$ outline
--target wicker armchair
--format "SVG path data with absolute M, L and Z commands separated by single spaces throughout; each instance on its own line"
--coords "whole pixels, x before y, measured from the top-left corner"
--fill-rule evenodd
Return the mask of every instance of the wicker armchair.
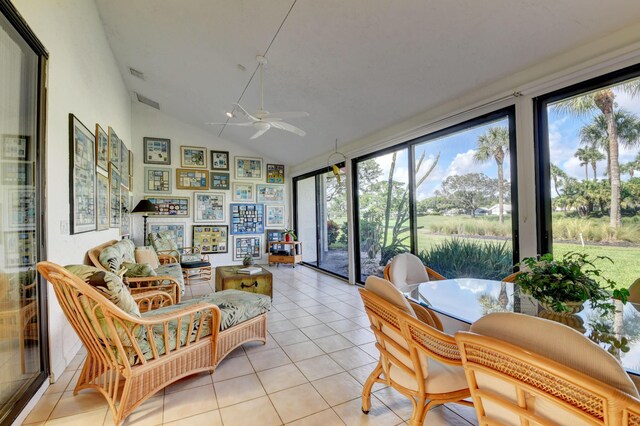
M 172 259 L 176 259 L 180 264 L 183 271 L 184 280 L 187 285 L 194 281 L 210 281 L 212 278 L 212 267 L 208 254 L 202 254 L 200 247 L 185 247 L 179 248 L 175 239 L 175 235 L 169 232 L 148 233 L 148 240 L 162 262 Z
M 456 337 L 480 425 L 564 424 L 569 425 L 601 425 L 640 424 L 640 403 L 637 390 L 624 370 L 612 356 L 579 333 L 561 324 L 525 315 L 509 313 L 495 313 L 484 317 L 473 325 L 470 332 L 457 332 Z
M 67 318 L 87 349 L 88 354 L 73 394 L 83 389 L 95 389 L 105 397 L 113 414 L 115 425 L 119 424 L 137 407 L 159 390 L 186 376 L 205 371 L 213 372 L 217 361 L 217 350 L 220 321 L 220 310 L 216 305 L 202 302 L 188 305 L 160 315 L 149 314 L 139 317 L 127 313 L 119 308 L 97 290 L 63 268 L 51 262 L 40 262 L 37 269 L 53 286 L 57 298 Z M 156 291 L 136 296 L 139 302 L 153 304 L 156 297 L 163 297 L 162 292 Z
M 455 342 L 452 336 L 448 336 L 436 328 L 437 324 L 428 320 L 432 317 L 429 310 L 417 305 L 410 305 L 390 282 L 374 277 L 369 277 L 366 284 L 375 284 L 359 290 L 377 342 L 376 346 L 380 354 L 379 362 L 365 383 L 362 395 L 362 411 L 368 413 L 371 406 L 371 391 L 374 383 L 383 383 L 392 387 L 410 399 L 414 408 L 410 422 L 412 426 L 422 425 L 429 409 L 437 405 L 453 402 L 467 405 L 471 404 L 465 400 L 470 395 Z M 425 310 L 419 315 L 414 309 Z M 416 317 L 426 318 L 426 323 Z

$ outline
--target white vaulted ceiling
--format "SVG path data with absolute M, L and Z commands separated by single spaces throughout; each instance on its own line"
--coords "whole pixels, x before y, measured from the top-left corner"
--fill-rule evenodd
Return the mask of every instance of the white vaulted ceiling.
M 640 21 L 640 2 L 636 0 L 398 0 L 272 0 L 264 1 L 252 0 L 96 0 L 109 41 L 128 88 L 160 103 L 162 111 L 217 135 L 222 128 L 206 126 L 205 122 L 226 120 L 225 114 L 237 100 L 251 112 L 258 108 L 258 76 L 242 94 L 256 67 L 255 55 L 266 53 L 269 62 L 265 70 L 265 108 L 270 111 L 308 111 L 311 117 L 286 120 L 308 132 L 304 138 L 274 129 L 257 139 L 249 141 L 255 129 L 226 126 L 220 136 L 290 165 L 296 164 L 332 150 L 336 137 L 342 142 L 352 141 L 400 122 L 472 90 L 524 69 L 552 56 Z M 129 67 L 144 71 L 145 82 L 130 75 Z M 246 71 L 239 70 L 237 64 L 245 65 Z

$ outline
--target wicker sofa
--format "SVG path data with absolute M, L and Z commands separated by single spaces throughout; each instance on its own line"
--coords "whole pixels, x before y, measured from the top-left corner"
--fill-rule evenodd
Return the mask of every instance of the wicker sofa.
M 171 294 L 175 302 L 179 303 L 184 293 L 184 281 L 182 271 L 180 265 L 175 257 L 166 255 L 159 255 L 159 266 L 153 270 L 153 273 L 148 276 L 124 276 L 124 281 L 129 287 L 132 294 L 147 291 L 151 288 L 155 290 L 160 290 Z M 88 250 L 88 257 L 94 266 L 103 270 L 116 273 L 121 269 L 124 262 L 135 263 L 135 246 L 131 240 L 125 239 L 120 241 L 112 240 Z

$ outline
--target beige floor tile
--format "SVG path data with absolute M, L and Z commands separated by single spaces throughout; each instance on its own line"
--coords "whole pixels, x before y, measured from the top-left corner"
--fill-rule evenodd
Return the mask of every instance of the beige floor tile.
M 331 407 L 353 399 L 361 395 L 363 387 L 356 379 L 346 372 L 343 372 L 336 375 L 317 380 L 311 383 L 314 387 Z
M 244 348 L 241 346 L 236 348 L 224 358 L 228 359 L 240 356 L 245 356 L 246 354 Z M 255 345 L 259 345 L 262 347 L 266 346 L 261 342 L 253 342 L 257 344 Z
M 322 313 L 314 314 L 315 317 L 325 323 L 333 322 L 345 319 L 345 317 L 333 311 L 329 311 L 331 312 L 326 312 Z
M 212 385 L 189 389 L 165 395 L 164 400 L 164 422 L 169 422 L 191 416 L 209 411 L 218 408 L 216 400 L 216 395 Z
M 165 422 L 163 426 L 222 426 L 222 421 L 218 410 L 213 410 L 196 415 L 170 422 Z
M 342 372 L 345 370 L 326 354 L 318 357 L 305 360 L 296 363 L 296 365 L 309 381 L 315 380 Z
M 361 316 L 350 318 L 350 321 L 354 322 L 358 324 L 362 327 L 366 328 L 370 327 L 370 321 L 367 315 L 361 315 Z
M 267 396 L 262 397 L 220 409 L 220 412 L 224 426 L 244 426 L 248 425 L 273 426 L 281 425 L 282 422 L 271 402 Z
M 273 310 L 268 313 L 267 320 L 267 322 L 269 325 L 276 322 L 281 321 L 287 319 L 281 313 Z
M 344 319 L 338 321 L 328 322 L 327 325 L 334 330 L 339 333 L 343 333 L 347 331 L 356 330 L 362 328 L 358 324 L 348 319 Z
M 314 299 L 310 298 L 305 298 L 307 299 L 299 300 L 295 300 L 297 301 L 295 303 L 299 306 L 303 308 L 311 307 L 320 305 L 321 304 Z
M 295 309 L 289 310 L 282 312 L 281 313 L 288 319 L 293 319 L 309 315 L 307 311 L 302 308 L 297 308 Z
M 339 334 L 333 335 L 313 340 L 324 352 L 329 353 L 353 347 L 353 344 L 349 340 Z
M 285 346 L 306 341 L 310 341 L 309 340 L 306 335 L 297 329 L 295 329 L 277 333 L 273 333 L 272 336 L 277 343 L 281 346 Z
M 362 406 L 362 402 L 361 398 L 357 398 L 337 406 L 333 408 L 347 426 L 363 425 L 392 426 L 402 423 L 402 419 L 398 416 L 381 402 L 372 396 L 372 405 L 369 413 L 365 415 L 361 410 Z
M 377 359 L 378 359 L 380 355 L 379 351 L 376 347 L 375 344 L 376 346 L 375 340 L 374 342 L 366 343 L 367 344 L 358 345 L 358 347 L 367 353 L 371 356 Z
M 163 421 L 164 401 L 164 397 L 161 393 L 159 396 L 155 396 L 146 401 L 141 405 L 132 413 L 128 416 L 122 424 L 122 426 L 150 426 L 161 425 Z M 108 410 L 103 426 L 111 426 L 114 424 L 112 410 Z
M 43 422 L 47 420 L 53 410 L 63 394 L 61 393 L 55 393 L 47 394 L 45 393 L 40 399 L 36 405 L 31 411 L 26 418 L 24 424 L 33 423 Z
M 310 315 L 302 317 L 296 318 L 292 320 L 297 326 L 299 328 L 322 324 L 322 321 L 318 320 L 318 319 L 311 315 Z
M 332 409 L 328 409 L 309 416 L 287 424 L 286 426 L 335 426 L 344 425 L 344 423 Z
M 291 363 L 291 361 L 284 351 L 280 348 L 270 350 L 256 353 L 248 354 L 249 359 L 255 371 L 260 371 L 284 365 Z
M 257 373 L 260 381 L 268 394 L 309 382 L 306 378 L 294 364 L 289 364 L 287 365 L 262 371 Z
M 431 426 L 431 425 L 438 426 L 468 426 L 471 424 L 450 410 L 445 406 L 439 406 L 429 410 L 429 411 L 425 420 L 425 424 Z
M 212 384 L 210 373 L 206 372 L 190 376 L 189 376 L 174 383 L 165 388 L 165 394 L 168 394 L 202 386 L 206 386 Z
M 311 341 L 308 341 L 287 346 L 283 346 L 282 350 L 283 349 L 290 359 L 294 362 L 300 361 L 306 359 L 316 357 L 324 354 L 324 352 L 316 345 Z
M 75 426 L 98 425 L 102 425 L 107 413 L 107 407 L 89 412 L 80 413 L 55 419 L 48 420 L 45 424 L 45 426 Z
M 299 386 L 271 394 L 269 396 L 281 419 L 286 423 L 305 417 L 323 410 L 329 407 L 319 393 L 309 384 L 304 384 Z
M 297 309 L 301 307 L 296 304 L 297 303 L 291 302 L 286 302 L 282 303 L 274 303 L 273 306 L 275 308 L 280 312 L 282 312 L 288 310 Z
M 464 406 L 459 404 L 455 404 L 451 403 L 444 406 L 464 419 L 468 422 L 474 425 L 478 425 L 477 415 L 474 407 Z
M 225 407 L 242 402 L 260 397 L 266 394 L 256 374 L 252 374 L 235 378 L 220 382 L 216 382 L 214 385 L 217 397 L 219 407 Z
M 290 321 L 285 319 L 286 320 L 279 321 L 272 323 L 270 323 L 266 326 L 270 333 L 277 333 L 285 331 L 297 329 L 298 328 L 294 323 Z
M 375 359 L 359 348 L 353 347 L 330 353 L 329 356 L 335 361 L 342 367 L 346 370 L 350 370 L 357 367 L 377 361 Z
M 320 305 L 305 307 L 304 309 L 310 314 L 314 315 L 327 312 L 331 312 L 333 310 L 332 309 L 324 305 L 320 304 Z
M 45 394 L 56 393 L 60 393 L 64 392 L 76 373 L 76 370 L 65 370 L 65 372 L 60 375 L 58 379 L 55 383 L 49 385 L 49 386 L 45 392 Z
M 233 358 L 224 359 L 218 366 L 212 376 L 214 382 L 223 381 L 232 378 L 254 373 L 253 368 L 247 356 L 241 356 Z
M 54 419 L 73 415 L 86 412 L 96 411 L 100 409 L 108 407 L 107 401 L 99 392 L 91 390 L 84 390 L 74 397 L 73 392 L 64 392 L 62 396 L 53 410 L 49 418 Z
M 377 361 L 373 363 L 367 364 L 348 371 L 348 373 L 352 375 L 358 382 L 364 385 L 369 376 L 377 365 Z M 386 385 L 381 383 L 375 383 L 373 387 L 373 392 L 382 389 L 386 387 Z
M 413 410 L 412 404 L 408 398 L 390 387 L 388 387 L 381 390 L 374 392 L 375 397 L 379 399 L 385 406 L 389 408 L 397 415 L 404 420 L 409 420 L 412 414 Z M 372 406 L 376 404 L 372 401 Z
M 363 345 L 363 344 L 375 342 L 375 338 L 374 334 L 370 331 L 366 329 L 360 328 L 360 329 L 344 332 L 340 334 L 347 339 L 355 345 Z
M 266 344 L 261 342 L 252 342 L 246 343 L 242 346 L 244 350 L 247 355 L 254 353 L 275 349 L 280 347 L 276 341 L 269 336 L 268 336 Z
M 300 329 L 308 338 L 312 339 L 316 339 L 336 334 L 336 331 L 324 324 L 320 324 L 312 326 L 301 328 Z

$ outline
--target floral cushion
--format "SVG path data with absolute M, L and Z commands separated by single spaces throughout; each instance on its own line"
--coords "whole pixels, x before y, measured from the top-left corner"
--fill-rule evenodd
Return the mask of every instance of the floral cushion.
M 157 276 L 157 274 L 150 264 L 146 263 L 139 263 L 123 262 L 122 266 L 125 270 L 124 277 L 146 277 Z
M 180 288 L 181 295 L 185 293 L 185 286 L 182 271 L 180 264 L 174 263 L 167 264 L 161 265 L 155 270 L 158 275 L 163 276 L 163 275 L 172 277 L 177 281 Z
M 162 251 L 174 251 L 178 252 L 178 248 L 177 244 L 175 240 L 175 234 L 167 231 L 161 232 L 148 234 L 149 241 L 153 247 L 157 252 Z
M 101 251 L 99 256 L 99 260 L 103 267 L 109 271 L 114 272 L 120 270 L 123 262 L 135 262 L 135 245 L 130 239 L 123 239 Z

